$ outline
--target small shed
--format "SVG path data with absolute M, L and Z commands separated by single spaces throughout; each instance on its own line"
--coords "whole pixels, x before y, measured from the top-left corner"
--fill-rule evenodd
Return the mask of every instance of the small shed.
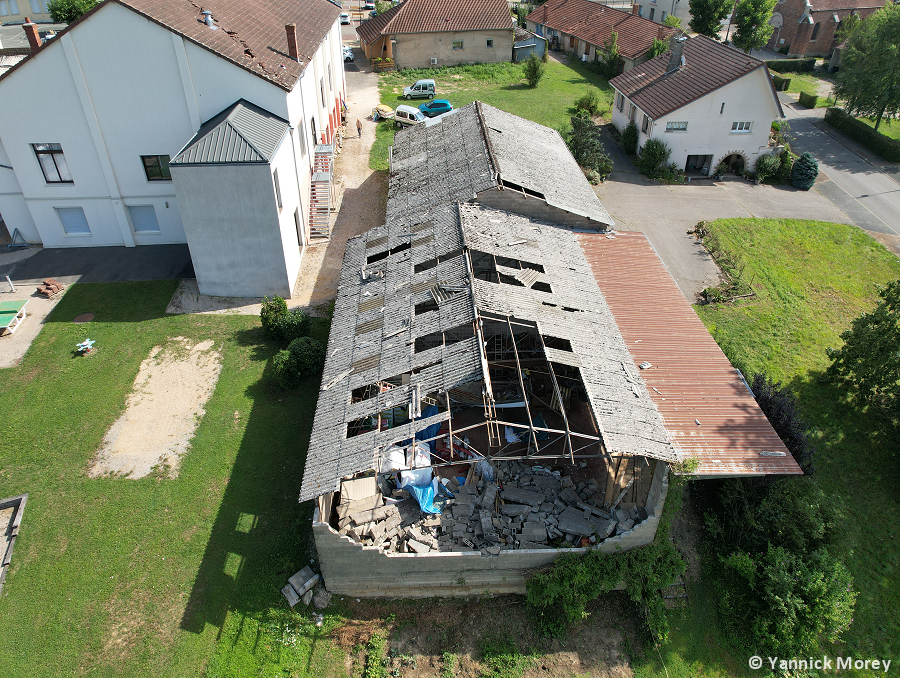
M 513 51 L 513 60 L 515 63 L 524 62 L 533 54 L 539 58 L 543 57 L 547 50 L 547 40 L 525 29 L 516 27 L 515 32 Z

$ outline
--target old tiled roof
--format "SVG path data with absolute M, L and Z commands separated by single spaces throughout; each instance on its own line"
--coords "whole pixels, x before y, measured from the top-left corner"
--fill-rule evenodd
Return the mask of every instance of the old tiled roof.
M 493 30 L 513 30 L 514 24 L 506 0 L 406 0 L 395 8 L 386 21 L 360 31 L 362 24 L 357 32 L 368 42 L 380 35 L 387 35 L 432 32 Z M 379 33 L 373 33 L 378 27 Z
M 740 78 L 757 69 L 766 69 L 765 63 L 738 50 L 724 45 L 704 36 L 699 35 L 685 40 L 683 47 L 683 66 L 666 75 L 671 53 L 667 52 L 628 71 L 610 80 L 610 84 L 624 95 L 652 119 L 656 119 L 688 104 L 711 92 Z M 769 88 L 780 113 L 781 108 L 774 90 Z
M 810 11 L 819 12 L 828 12 L 841 10 L 879 8 L 885 5 L 885 0 L 809 0 L 812 6 Z
M 201 5 L 190 0 L 104 0 L 59 34 L 71 30 L 110 3 L 117 3 L 254 74 L 288 91 L 293 88 L 341 12 L 340 6 L 327 0 L 305 0 L 298 2 L 290 0 L 205 0 Z M 285 25 L 297 24 L 299 62 L 289 58 Z M 202 11 L 210 11 L 217 29 L 213 30 L 204 23 Z M 56 39 L 47 46 L 60 41 Z
M 643 55 L 652 47 L 654 40 L 659 37 L 661 31 L 665 40 L 674 34 L 675 30 L 638 16 L 605 6 L 591 0 L 549 0 L 527 16 L 527 20 L 576 37 L 602 49 L 610 40 L 613 32 L 617 33 L 617 44 L 620 55 L 633 60 Z
M 381 37 L 384 28 L 397 14 L 403 8 L 404 4 L 398 4 L 373 18 L 361 22 L 356 30 L 359 37 L 367 43 L 372 43 Z
M 195 136 L 169 164 L 171 165 L 219 164 L 232 163 L 268 163 L 272 158 L 277 147 L 289 128 L 287 121 L 257 106 L 242 99 L 203 124 Z
M 502 185 L 523 188 L 542 197 L 549 205 L 596 221 L 601 228 L 613 225 L 613 221 L 593 191 L 559 134 L 552 129 L 479 102 L 475 102 L 437 119 L 433 125 L 413 127 L 396 135 L 392 153 L 392 170 L 387 215 L 389 219 L 402 219 L 404 214 L 420 212 L 422 208 L 455 201 L 470 201 L 483 191 Z M 539 160 L 531 161 L 522 158 L 522 139 L 541 151 Z

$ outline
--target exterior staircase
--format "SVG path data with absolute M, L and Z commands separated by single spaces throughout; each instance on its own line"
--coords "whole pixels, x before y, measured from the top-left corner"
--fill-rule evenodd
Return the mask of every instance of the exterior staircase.
M 309 218 L 309 227 L 310 239 L 326 239 L 330 237 L 330 215 L 333 203 L 333 179 L 334 149 L 333 145 L 317 145 L 314 152 L 313 165 L 313 173 L 311 179 Z

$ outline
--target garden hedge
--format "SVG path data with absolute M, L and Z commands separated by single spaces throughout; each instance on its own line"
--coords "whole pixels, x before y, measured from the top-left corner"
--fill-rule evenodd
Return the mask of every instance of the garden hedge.
M 843 109 L 834 107 L 826 109 L 825 122 L 859 143 L 886 160 L 896 162 L 900 161 L 900 142 L 875 131 L 872 127 L 846 113 Z
M 781 73 L 802 72 L 812 72 L 815 66 L 816 58 L 809 58 L 807 59 L 791 59 L 766 61 L 769 70 Z
M 801 105 L 808 109 L 813 109 L 817 106 L 818 96 L 816 95 L 812 95 L 805 92 L 800 92 L 799 97 L 799 101 Z
M 791 78 L 785 78 L 777 75 L 773 75 L 772 78 L 774 87 L 776 91 L 787 91 L 789 87 L 791 82 Z

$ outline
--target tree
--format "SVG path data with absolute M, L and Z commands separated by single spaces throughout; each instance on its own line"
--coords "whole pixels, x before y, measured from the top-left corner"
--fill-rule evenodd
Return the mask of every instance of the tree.
M 524 68 L 525 77 L 530 87 L 535 88 L 545 74 L 546 66 L 535 54 L 531 54 L 531 56 L 525 61 Z
M 859 14 L 851 14 L 840 21 L 838 29 L 836 32 L 836 40 L 838 45 L 839 45 L 848 39 L 859 25 L 861 21 Z
M 646 142 L 641 150 L 638 162 L 638 166 L 641 172 L 649 177 L 654 178 L 660 167 L 666 164 L 671 153 L 670 147 L 663 141 L 657 138 L 651 138 Z
M 623 151 L 628 155 L 633 155 L 637 153 L 637 146 L 639 138 L 637 126 L 632 119 L 625 128 L 622 135 L 622 141 Z
M 47 7 L 52 19 L 56 23 L 72 23 L 96 5 L 99 0 L 49 0 Z
M 613 31 L 609 39 L 605 44 L 603 50 L 603 74 L 608 80 L 619 74 L 621 63 L 621 55 L 618 46 L 618 33 Z
M 669 45 L 667 41 L 654 38 L 653 44 L 647 52 L 645 57 L 649 60 L 665 53 L 669 49 Z
M 678 17 L 673 14 L 668 14 L 663 22 L 663 25 L 676 29 L 681 29 L 682 20 Z
M 564 137 L 569 149 L 576 161 L 581 167 L 596 172 L 601 180 L 605 179 L 612 170 L 612 161 L 606 153 L 600 138 L 600 131 L 588 115 L 582 114 L 571 118 L 572 128 Z
M 854 319 L 849 329 L 840 335 L 845 344 L 841 349 L 827 351 L 832 363 L 828 369 L 828 374 L 846 381 L 856 387 L 861 399 L 883 411 L 887 416 L 888 421 L 897 422 L 900 418 L 900 350 L 897 345 L 900 334 L 900 279 L 878 290 L 881 300 L 873 310 Z
M 721 23 L 729 14 L 732 8 L 732 0 L 689 0 L 691 18 L 688 26 L 695 32 L 714 39 L 718 38 Z
M 527 28 L 527 22 L 526 18 L 532 9 L 530 5 L 518 4 L 516 8 L 516 13 L 517 23 L 520 28 Z
M 810 152 L 804 152 L 793 164 L 790 177 L 792 185 L 802 190 L 810 190 L 812 187 L 818 174 L 818 163 Z
M 900 6 L 889 3 L 862 21 L 850 35 L 847 48 L 842 55 L 837 85 L 834 90 L 835 96 L 846 102 L 844 107 L 850 115 L 874 118 L 876 132 L 884 117 L 896 117 L 900 111 Z
M 736 8 L 734 22 L 736 28 L 732 40 L 734 45 L 748 53 L 753 49 L 758 49 L 764 46 L 772 35 L 774 28 L 769 22 L 777 0 L 740 0 Z

